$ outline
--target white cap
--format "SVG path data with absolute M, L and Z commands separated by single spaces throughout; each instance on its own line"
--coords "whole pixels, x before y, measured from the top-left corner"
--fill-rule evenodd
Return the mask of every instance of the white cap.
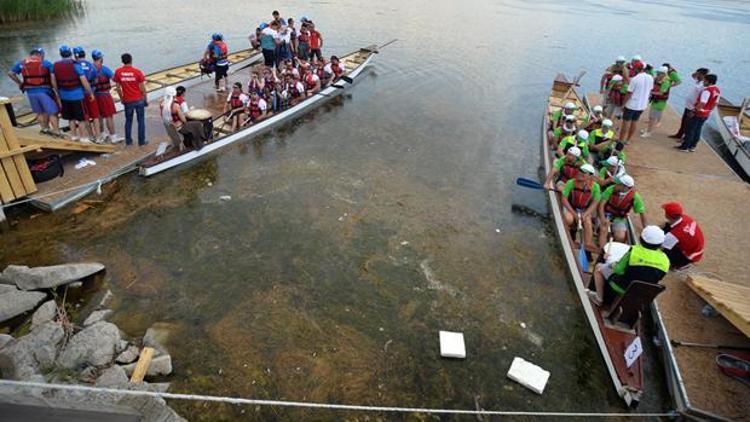
M 640 55 L 634 55 L 631 60 L 634 61 L 641 61 L 642 59 Z
M 615 82 L 622 81 L 623 79 L 622 75 L 616 74 L 612 76 L 611 81 Z
M 620 183 L 629 188 L 635 187 L 634 186 L 634 180 L 632 176 L 626 174 L 619 177 L 619 179 Z
M 597 105 L 593 107 L 593 111 L 596 112 L 603 112 L 603 107 L 601 105 Z
M 661 245 L 665 239 L 665 235 L 662 229 L 654 225 L 650 225 L 645 227 L 641 233 L 641 238 L 643 241 L 652 245 Z
M 565 115 L 564 118 L 567 121 L 574 121 L 576 120 L 576 116 L 572 114 L 568 114 L 570 115 Z
M 609 119 L 604 119 L 602 122 L 602 126 L 607 127 L 611 127 L 613 126 L 613 122 Z
M 575 109 L 576 107 L 576 105 L 572 102 L 567 102 L 564 106 L 565 109 Z
M 619 158 L 615 156 L 610 156 L 606 161 L 607 165 L 610 166 L 617 166 L 621 163 L 620 162 Z
M 578 137 L 583 139 L 587 139 L 589 138 L 589 134 L 588 131 L 581 129 L 578 133 Z
M 669 72 L 669 71 L 668 67 L 664 66 L 663 66 L 658 69 L 659 74 L 660 73 L 665 73 L 665 74 Z
M 567 150 L 567 154 L 568 154 L 572 155 L 576 157 L 580 157 L 581 155 L 581 150 L 576 146 L 572 146 Z
M 594 167 L 590 164 L 589 165 L 588 163 L 581 166 L 580 169 L 583 172 L 588 173 L 593 175 L 596 171 Z
M 624 56 L 621 55 L 616 58 L 616 62 L 625 62 L 626 60 L 625 56 Z
M 571 134 L 576 131 L 576 127 L 573 123 L 573 125 L 569 127 L 567 124 L 563 124 L 562 126 L 562 130 L 566 133 Z M 567 121 L 566 123 L 568 123 Z

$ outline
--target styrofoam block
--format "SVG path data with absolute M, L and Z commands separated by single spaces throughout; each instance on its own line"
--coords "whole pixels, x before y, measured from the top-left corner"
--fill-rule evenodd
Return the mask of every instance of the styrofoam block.
M 538 366 L 519 357 L 515 357 L 507 374 L 508 377 L 535 392 L 541 395 L 550 377 L 550 372 L 547 371 Z
M 441 331 L 439 332 L 440 346 L 440 352 L 442 357 L 454 358 L 458 358 L 462 359 L 466 358 L 466 352 L 463 334 L 458 332 Z

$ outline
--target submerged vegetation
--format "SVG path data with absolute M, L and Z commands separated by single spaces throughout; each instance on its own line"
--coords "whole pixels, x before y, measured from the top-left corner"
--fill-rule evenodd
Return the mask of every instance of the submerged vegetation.
M 69 15 L 81 11 L 83 7 L 83 0 L 0 0 L 0 24 L 37 20 L 45 20 Z

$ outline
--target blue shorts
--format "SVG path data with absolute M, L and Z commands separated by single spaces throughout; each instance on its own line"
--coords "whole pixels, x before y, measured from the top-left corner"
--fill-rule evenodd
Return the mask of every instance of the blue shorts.
M 27 94 L 31 108 L 34 113 L 51 114 L 57 114 L 59 110 L 55 101 L 49 93 L 41 92 L 34 93 L 30 92 Z

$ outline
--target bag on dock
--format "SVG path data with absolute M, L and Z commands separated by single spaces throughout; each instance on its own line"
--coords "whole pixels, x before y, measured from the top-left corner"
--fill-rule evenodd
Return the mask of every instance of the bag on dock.
M 208 75 L 212 73 L 216 70 L 216 62 L 212 60 L 203 58 L 199 63 L 199 66 L 201 71 L 201 75 L 205 75 L 204 74 Z
M 64 169 L 62 163 L 60 154 L 55 154 L 41 159 L 27 160 L 28 165 L 35 183 L 39 183 L 48 181 L 57 177 L 62 177 L 64 174 Z

